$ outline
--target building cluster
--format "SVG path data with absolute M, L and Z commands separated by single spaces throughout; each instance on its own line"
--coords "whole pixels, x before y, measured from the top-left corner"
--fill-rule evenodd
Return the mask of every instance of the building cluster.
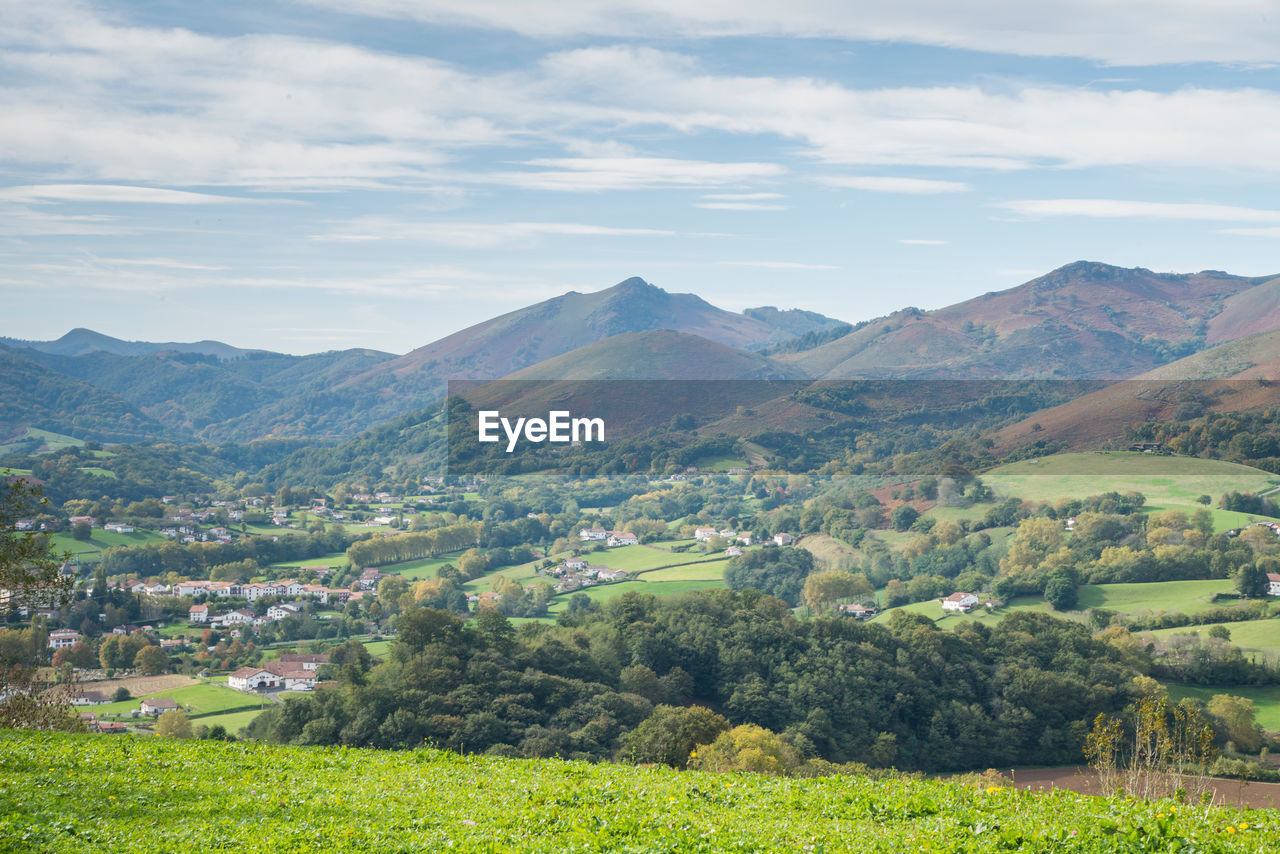
M 608 548 L 631 545 L 637 545 L 640 541 L 635 533 L 622 531 L 614 531 L 598 528 L 587 528 L 579 530 L 579 539 L 584 542 L 603 542 Z
M 558 579 L 553 588 L 558 593 L 568 592 L 602 583 L 625 580 L 629 576 L 626 570 L 591 564 L 583 557 L 571 557 L 563 560 L 560 564 L 545 571 L 545 573 Z
M 250 603 L 267 596 L 286 597 L 306 597 L 322 604 L 344 604 L 352 595 L 352 591 L 341 588 L 330 588 L 320 584 L 310 584 L 290 579 L 285 580 L 247 583 L 199 580 L 180 582 L 171 586 L 171 596 L 197 596 L 204 595 L 210 599 L 221 598 L 243 598 Z
M 265 692 L 285 690 L 306 691 L 314 689 L 317 684 L 317 673 L 320 666 L 328 662 L 328 656 L 323 654 L 313 655 L 298 654 L 294 655 L 282 655 L 279 660 L 265 663 L 259 666 L 242 667 L 229 675 L 228 686 L 233 689 L 248 692 Z

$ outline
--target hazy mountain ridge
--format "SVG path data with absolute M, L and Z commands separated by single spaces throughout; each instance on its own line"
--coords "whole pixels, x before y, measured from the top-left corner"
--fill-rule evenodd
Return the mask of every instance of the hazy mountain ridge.
M 987 294 L 934 311 L 906 308 L 813 350 L 779 357 L 817 376 L 829 378 L 888 377 L 1047 377 L 1113 379 L 1128 378 L 1203 348 L 1212 338 L 1224 340 L 1271 320 L 1254 305 L 1264 294 L 1280 327 L 1280 307 L 1276 303 L 1280 279 L 1240 277 L 1212 270 L 1191 274 L 1164 274 L 1083 261 L 1070 264 L 1016 287 Z
M 15 349 L 28 349 L 43 353 L 66 356 L 77 356 L 100 352 L 123 356 L 138 356 L 162 352 L 191 353 L 213 356 L 225 360 L 238 358 L 253 351 L 210 340 L 186 343 L 169 342 L 163 343 L 123 340 L 81 327 L 73 329 L 58 339 L 47 341 L 28 340 L 0 337 L 0 343 Z

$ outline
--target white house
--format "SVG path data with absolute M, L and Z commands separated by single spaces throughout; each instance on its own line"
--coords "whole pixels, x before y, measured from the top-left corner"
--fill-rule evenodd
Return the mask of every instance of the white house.
M 75 706 L 96 705 L 105 704 L 109 702 L 109 698 L 105 693 L 96 691 L 85 691 L 72 694 L 71 699 L 71 704 Z
M 269 620 L 280 620 L 290 616 L 299 616 L 303 611 L 303 606 L 296 603 L 284 603 L 270 606 L 267 610 L 266 615 Z
M 141 713 L 145 715 L 159 715 L 166 711 L 176 710 L 180 707 L 177 702 L 170 698 L 154 698 L 141 700 L 140 707 Z
M 775 535 L 773 538 L 774 543 L 779 546 L 788 546 L 792 545 L 794 541 L 794 537 L 788 533 L 782 532 Z
M 950 595 L 942 600 L 942 607 L 944 611 L 952 611 L 962 613 L 966 613 L 978 604 L 979 600 L 975 594 L 962 592 L 957 592 Z
M 695 531 L 695 538 L 699 541 L 706 541 L 718 535 L 718 531 L 713 528 L 697 528 Z
M 581 529 L 579 533 L 580 540 L 585 541 L 602 541 L 607 539 L 609 533 L 607 530 L 599 528 Z
M 1268 587 L 1267 594 L 1270 596 L 1280 596 L 1280 573 L 1268 573 L 1267 576 Z
M 78 631 L 70 629 L 58 629 L 49 633 L 48 642 L 48 646 L 54 650 L 73 647 L 81 638 L 81 634 Z
M 260 690 L 266 688 L 284 688 L 283 678 L 264 669 L 255 667 L 243 667 L 230 674 L 228 678 L 228 686 L 233 689 L 243 691 Z
M 128 533 L 134 533 L 136 529 L 133 525 L 125 523 L 114 523 L 106 523 L 103 527 L 104 530 L 123 534 Z
M 600 568 L 597 573 L 597 578 L 601 581 L 607 582 L 623 580 L 628 576 L 627 570 L 610 568 Z
M 613 531 L 609 532 L 606 544 L 611 547 L 633 545 L 638 545 L 638 537 L 634 533 Z
M 220 618 L 223 625 L 250 625 L 255 623 L 256 619 L 253 613 L 245 609 L 236 609 L 224 615 Z
M 194 605 L 189 610 L 189 621 L 193 623 L 207 623 L 209 620 L 209 610 L 207 605 Z
M 743 549 L 737 546 L 731 546 L 724 551 L 725 555 L 729 557 L 736 557 L 743 554 Z

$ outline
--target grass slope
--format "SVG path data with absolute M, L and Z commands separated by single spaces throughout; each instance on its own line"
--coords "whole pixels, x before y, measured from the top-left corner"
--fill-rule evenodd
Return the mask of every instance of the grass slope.
M 1248 466 L 1228 462 L 1186 457 L 1161 456 L 1126 452 L 1090 452 L 1062 454 L 1000 466 L 983 473 L 981 479 L 999 493 L 1029 500 L 1055 501 L 1064 498 L 1081 498 L 1109 491 L 1143 493 L 1152 505 L 1193 509 L 1200 506 L 1195 500 L 1202 495 L 1209 494 L 1215 503 L 1225 491 L 1262 492 L 1280 483 L 1280 477 Z
M 1224 694 L 1251 699 L 1256 706 L 1256 722 L 1265 729 L 1274 732 L 1280 732 L 1280 686 L 1207 686 L 1167 683 L 1166 686 L 1172 699 L 1179 700 L 1189 696 L 1208 702 L 1214 695 Z
M 1280 657 L 1280 619 L 1254 620 L 1156 630 L 1142 633 L 1163 641 L 1177 634 L 1197 634 L 1208 638 L 1208 631 L 1215 625 L 1221 625 L 1230 632 L 1230 643 L 1240 647 L 1247 653 L 1254 652 L 1270 657 Z
M 1169 805 L 1091 798 L 1071 793 L 1031 794 L 1002 789 L 980 791 L 938 781 L 872 781 L 861 778 L 790 780 L 754 775 L 722 775 L 547 760 L 511 760 L 431 751 L 386 752 L 0 731 L 0 839 L 14 852 L 379 851 L 559 852 L 988 851 L 1007 850 L 1076 852 L 1194 850 L 1220 852 L 1265 852 L 1280 832 L 1280 813 L 1178 807 L 1171 819 Z

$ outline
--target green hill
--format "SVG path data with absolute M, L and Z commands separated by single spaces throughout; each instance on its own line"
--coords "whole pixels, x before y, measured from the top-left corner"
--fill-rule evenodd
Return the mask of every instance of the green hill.
M 1066 852 L 1169 851 L 1255 852 L 1268 850 L 1280 833 L 1280 814 L 1087 797 L 1063 791 L 1037 795 L 1001 787 L 978 789 L 947 782 L 849 777 L 783 779 L 751 774 L 723 775 L 554 760 L 514 760 L 425 750 L 386 752 L 341 748 L 289 748 L 247 743 L 187 742 L 141 738 L 0 731 L 0 839 L 7 852 L 49 852 L 361 851 L 368 852 L 736 852 L 1061 851 Z

